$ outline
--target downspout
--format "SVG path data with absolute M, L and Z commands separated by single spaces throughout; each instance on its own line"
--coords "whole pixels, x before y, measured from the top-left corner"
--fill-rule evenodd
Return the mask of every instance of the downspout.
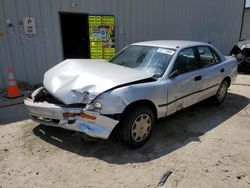
M 245 10 L 246 0 L 244 0 L 243 8 L 242 15 L 241 26 L 239 39 L 240 41 L 242 36 L 243 24 L 244 20 Z

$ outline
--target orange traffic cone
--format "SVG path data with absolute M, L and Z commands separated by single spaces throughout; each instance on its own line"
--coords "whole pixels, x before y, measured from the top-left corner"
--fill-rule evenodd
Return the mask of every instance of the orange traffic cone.
M 7 93 L 6 98 L 10 98 L 11 99 L 16 98 L 21 96 L 20 93 L 20 91 L 17 85 L 16 80 L 14 76 L 14 73 L 12 68 L 9 68 L 8 71 L 8 82 Z

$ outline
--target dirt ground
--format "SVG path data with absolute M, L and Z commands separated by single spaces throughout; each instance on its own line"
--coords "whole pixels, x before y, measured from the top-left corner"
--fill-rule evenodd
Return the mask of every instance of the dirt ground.
M 135 150 L 130 150 L 115 141 L 103 141 L 81 142 L 77 141 L 70 131 L 39 125 L 28 119 L 23 104 L 0 109 L 0 187 L 121 187 L 156 187 L 162 174 L 169 170 L 173 171 L 163 187 L 175 187 L 196 188 L 216 187 L 220 188 L 239 187 L 245 188 L 250 187 L 250 104 L 250 75 L 239 75 L 235 85 L 231 86 L 225 102 L 219 107 L 214 107 L 205 102 L 198 104 L 158 122 L 154 130 L 151 140 L 142 148 Z

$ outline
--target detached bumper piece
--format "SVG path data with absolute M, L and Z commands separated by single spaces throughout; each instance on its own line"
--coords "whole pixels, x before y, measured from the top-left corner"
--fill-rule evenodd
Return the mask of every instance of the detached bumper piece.
M 31 116 L 32 120 L 33 120 L 41 124 L 50 126 L 59 127 L 70 130 L 78 131 L 79 132 L 83 132 L 88 135 L 95 138 L 107 139 L 115 126 L 120 122 L 114 119 L 101 115 L 100 113 L 92 111 L 87 111 L 82 107 L 70 107 L 65 105 L 57 104 L 53 104 L 45 102 L 33 102 L 35 101 L 27 96 L 24 101 L 28 111 Z

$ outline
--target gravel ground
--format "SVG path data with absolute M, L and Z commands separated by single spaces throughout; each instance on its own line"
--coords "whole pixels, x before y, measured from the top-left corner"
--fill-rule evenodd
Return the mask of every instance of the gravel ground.
M 232 187 L 250 187 L 250 99 L 250 75 L 239 75 L 236 84 L 231 86 L 225 102 L 219 107 L 210 106 L 207 101 L 200 103 L 158 122 L 156 126 L 151 140 L 142 148 L 135 150 L 129 150 L 116 141 L 97 141 L 81 142 L 77 141 L 70 131 L 39 125 L 28 119 L 23 105 L 0 108 L 0 145 L 0 187 L 118 187 L 156 187 L 161 176 L 168 170 L 172 172 L 163 187 L 190 187 L 194 188 L 209 187 L 227 188 Z

